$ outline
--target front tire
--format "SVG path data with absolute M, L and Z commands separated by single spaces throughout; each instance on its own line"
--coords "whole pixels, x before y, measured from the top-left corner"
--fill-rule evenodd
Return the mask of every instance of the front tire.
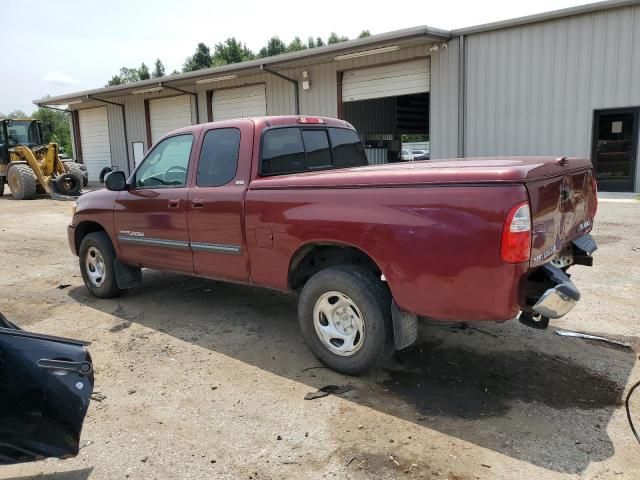
M 29 200 L 35 198 L 37 190 L 37 180 L 29 165 L 19 164 L 17 165 L 12 165 L 9 167 L 7 179 L 11 193 L 14 199 L 19 200 Z
M 105 232 L 96 232 L 86 235 L 82 240 L 79 251 L 79 261 L 81 273 L 86 287 L 93 296 L 100 298 L 111 298 L 116 297 L 122 294 L 123 290 L 118 287 L 115 274 L 115 251 L 111 242 L 108 236 Z
M 387 286 L 372 273 L 363 268 L 352 266 L 336 266 L 322 270 L 314 275 L 305 285 L 300 295 L 298 307 L 299 321 L 303 336 L 313 354 L 331 369 L 349 375 L 359 375 L 387 360 L 393 352 L 393 330 L 391 316 L 391 296 Z

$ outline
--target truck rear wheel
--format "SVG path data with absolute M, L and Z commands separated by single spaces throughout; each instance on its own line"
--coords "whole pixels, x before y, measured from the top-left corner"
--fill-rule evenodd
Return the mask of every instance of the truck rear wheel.
M 335 371 L 350 375 L 358 375 L 387 360 L 393 352 L 393 329 L 391 315 L 391 296 L 386 284 L 366 269 L 352 266 L 334 266 L 317 272 L 305 285 L 300 295 L 298 307 L 299 321 L 303 336 L 313 354 L 322 362 Z
M 35 198 L 36 194 L 37 181 L 31 169 L 28 165 L 18 164 L 20 165 L 11 165 L 8 172 L 8 182 L 11 193 L 14 199 L 19 200 L 27 200 Z
M 91 294 L 99 298 L 110 298 L 118 296 L 122 294 L 123 290 L 118 287 L 115 272 L 115 251 L 111 242 L 108 236 L 105 232 L 95 232 L 89 234 L 84 237 L 80 245 L 79 252 L 79 263 L 81 272 L 85 285 Z

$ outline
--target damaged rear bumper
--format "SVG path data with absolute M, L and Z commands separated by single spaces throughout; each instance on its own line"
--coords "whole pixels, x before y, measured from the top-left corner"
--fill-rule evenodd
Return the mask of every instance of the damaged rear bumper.
M 548 279 L 552 283 L 556 285 L 551 288 L 547 289 L 533 306 L 532 309 L 536 313 L 552 319 L 556 319 L 565 315 L 572 310 L 580 299 L 580 292 L 567 275 L 561 269 L 548 265 L 543 268 Z
M 525 307 L 522 312 L 529 312 L 550 319 L 557 319 L 569 313 L 575 306 L 580 299 L 580 292 L 566 272 L 566 268 L 560 268 L 551 264 L 547 264 L 529 275 L 525 288 Z M 571 258 L 571 264 L 592 265 L 592 254 L 598 247 L 592 236 L 588 234 L 575 239 L 568 248 Z

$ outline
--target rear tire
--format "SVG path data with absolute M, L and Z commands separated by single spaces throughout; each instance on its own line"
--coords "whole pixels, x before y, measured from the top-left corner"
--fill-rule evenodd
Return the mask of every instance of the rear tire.
M 323 363 L 333 370 L 349 375 L 360 375 L 373 367 L 386 361 L 394 351 L 393 342 L 393 328 L 391 316 L 391 295 L 387 286 L 372 273 L 365 269 L 353 266 L 334 266 L 317 272 L 305 285 L 300 295 L 298 307 L 299 321 L 303 336 L 313 354 Z
M 19 200 L 27 200 L 35 198 L 37 189 L 37 180 L 31 169 L 28 165 L 18 164 L 20 165 L 10 165 L 8 173 L 8 182 L 11 193 L 14 199 Z
M 123 290 L 118 287 L 115 274 L 115 267 L 114 265 L 116 257 L 114 248 L 108 236 L 105 232 L 95 232 L 89 234 L 84 237 L 80 245 L 79 254 L 79 263 L 82 276 L 86 287 L 93 296 L 100 298 L 111 298 L 116 297 L 122 294 Z

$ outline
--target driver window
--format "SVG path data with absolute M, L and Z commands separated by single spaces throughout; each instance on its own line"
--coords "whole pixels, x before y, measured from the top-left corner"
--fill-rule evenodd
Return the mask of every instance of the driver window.
M 192 134 L 187 134 L 167 138 L 157 145 L 149 155 L 142 163 L 135 176 L 135 188 L 143 188 L 184 187 L 186 183 L 187 172 L 191 150 L 193 138 Z

